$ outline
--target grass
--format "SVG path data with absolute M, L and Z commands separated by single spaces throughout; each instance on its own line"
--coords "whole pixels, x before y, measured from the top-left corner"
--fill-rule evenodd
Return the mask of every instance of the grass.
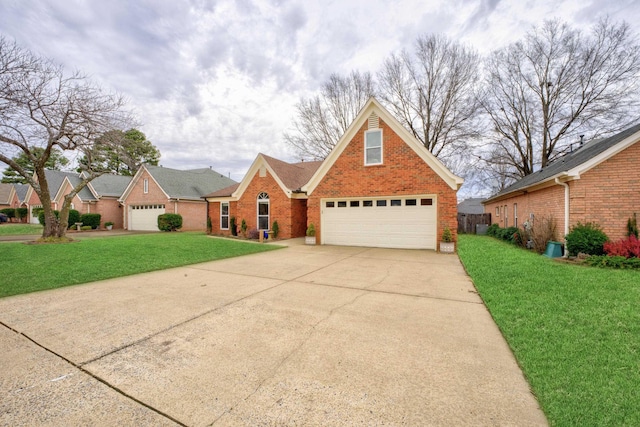
M 44 244 L 4 243 L 0 244 L 0 297 L 14 295 L 140 273 L 271 250 L 278 247 L 233 240 L 211 238 L 202 233 L 160 233 L 123 236 L 95 237 L 64 244 Z
M 4 223 L 0 225 L 0 236 L 15 235 L 41 235 L 43 228 L 40 224 L 30 224 L 8 223 Z
M 486 236 L 474 236 L 462 235 L 459 240 L 459 255 L 485 303 L 513 351 L 551 425 L 566 426 L 606 426 L 640 425 L 640 280 L 640 272 L 627 270 L 610 270 L 569 264 L 555 261 Z

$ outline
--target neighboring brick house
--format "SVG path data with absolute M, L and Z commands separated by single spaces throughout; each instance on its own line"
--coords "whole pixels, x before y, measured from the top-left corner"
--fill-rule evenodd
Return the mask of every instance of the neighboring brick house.
M 277 220 L 281 229 L 283 224 L 289 224 L 283 237 L 303 235 L 303 227 L 298 224 L 315 224 L 317 244 L 436 249 L 438 240 L 446 226 L 455 234 L 457 228 L 456 207 L 456 193 L 463 181 L 452 173 L 438 160 L 375 99 L 371 98 L 325 160 L 321 162 L 308 163 L 305 170 L 305 163 L 287 164 L 260 154 L 238 188 L 208 195 L 209 214 L 214 224 L 218 218 L 226 225 L 225 213 L 251 215 L 251 226 L 260 220 L 260 212 L 278 212 L 278 217 L 271 216 L 258 228 L 271 227 L 273 220 Z M 296 181 L 286 184 L 280 172 L 277 165 L 288 172 L 297 171 Z M 268 211 L 264 210 L 264 194 L 269 198 Z M 239 223 L 243 219 L 236 215 Z
M 157 215 L 167 213 L 181 214 L 183 220 L 182 230 L 196 230 L 205 231 L 207 226 L 207 206 L 202 196 L 237 183 L 209 168 L 189 170 L 179 170 L 157 166 L 143 165 L 138 171 L 122 194 L 119 200 L 123 207 L 125 229 L 134 230 L 157 230 Z
M 17 207 L 15 205 L 18 199 L 15 188 L 14 189 L 14 184 L 10 184 L 0 183 L 0 209 L 13 208 Z
M 114 222 L 114 228 L 123 228 L 123 214 L 118 199 L 131 180 L 131 177 L 108 174 L 104 174 L 89 182 L 72 200 L 71 208 L 77 210 L 80 214 L 91 213 L 97 213 L 101 215 L 101 222 Z M 63 208 L 64 198 L 76 186 L 81 182 L 81 175 L 73 172 L 46 170 L 45 174 L 49 188 L 53 210 L 59 210 Z M 42 207 L 41 201 L 32 187 L 28 186 L 24 203 L 29 209 L 30 223 L 38 223 L 38 218 L 34 213 L 34 209 Z
M 547 167 L 523 178 L 499 193 L 484 201 L 485 212 L 492 213 L 492 222 L 504 227 L 509 226 L 522 227 L 524 221 L 551 217 L 555 220 L 558 232 L 556 238 L 562 240 L 572 226 L 579 222 L 594 222 L 601 226 L 610 239 L 615 240 L 625 237 L 627 220 L 635 213 L 640 213 L 640 125 L 636 125 L 608 138 L 591 141 L 551 163 Z

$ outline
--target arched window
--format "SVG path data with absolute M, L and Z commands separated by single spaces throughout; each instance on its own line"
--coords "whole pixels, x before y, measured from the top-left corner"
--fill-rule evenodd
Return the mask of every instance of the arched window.
M 266 192 L 262 192 L 258 194 L 257 203 L 257 217 L 258 229 L 263 230 L 269 229 L 270 218 L 269 217 L 270 210 L 269 203 L 269 196 Z

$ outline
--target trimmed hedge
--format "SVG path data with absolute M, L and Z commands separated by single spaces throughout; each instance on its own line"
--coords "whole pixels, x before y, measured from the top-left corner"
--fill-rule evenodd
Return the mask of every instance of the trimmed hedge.
M 16 216 L 16 212 L 14 208 L 3 208 L 5 209 L 1 209 L 0 212 L 1 213 L 5 214 L 9 219 L 13 218 Z
M 68 228 L 75 227 L 75 223 L 81 222 L 80 219 L 80 215 L 79 211 L 72 209 L 69 211 L 68 220 Z
M 609 240 L 607 236 L 602 230 L 598 224 L 589 222 L 584 224 L 578 222 L 575 226 L 571 227 L 570 232 L 565 237 L 566 247 L 570 256 L 575 256 L 581 253 L 589 255 L 604 255 L 603 245 Z
M 43 226 L 45 225 L 45 215 L 44 211 L 42 211 L 38 213 L 38 219 L 39 223 Z M 58 218 L 59 218 L 59 211 L 57 210 L 52 211 L 54 212 L 55 217 Z
M 81 215 L 79 221 L 75 221 L 78 222 L 82 222 L 83 226 L 91 226 L 92 229 L 96 229 L 100 227 L 101 218 L 101 214 L 93 213 L 87 213 Z
M 158 226 L 159 230 L 164 231 L 176 231 L 182 227 L 182 215 L 178 214 L 165 213 L 165 214 L 158 215 L 158 220 L 157 218 Z
M 15 209 L 16 215 L 16 217 L 20 219 L 27 217 L 28 213 L 28 208 L 17 208 Z

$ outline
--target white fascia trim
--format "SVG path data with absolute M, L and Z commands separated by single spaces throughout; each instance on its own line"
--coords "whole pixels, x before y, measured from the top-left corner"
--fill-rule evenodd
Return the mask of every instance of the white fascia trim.
M 364 122 L 374 110 L 380 118 L 408 145 L 419 155 L 424 162 L 454 190 L 458 190 L 464 182 L 463 178 L 456 176 L 441 162 L 430 152 L 373 97 L 371 97 L 351 124 L 344 134 L 316 172 L 311 178 L 308 183 L 300 189 L 310 195 L 320 183 L 322 179 L 340 156 L 346 147 L 354 137 Z
M 636 143 L 640 140 L 640 131 L 633 134 L 596 156 L 568 171 L 569 175 L 578 177 L 586 172 L 618 154 Z
M 62 190 L 65 186 L 65 183 L 69 185 L 72 190 L 73 188 L 73 184 L 72 186 L 67 176 L 65 176 L 53 199 L 52 198 L 52 202 L 57 203 L 58 203 L 59 198 L 65 196 L 62 194 Z
M 287 196 L 288 198 L 292 198 L 292 191 L 285 186 L 284 184 L 268 163 L 260 152 L 245 175 L 236 191 L 232 193 L 231 197 L 236 200 L 240 199 L 256 174 L 258 173 L 261 166 L 264 166 L 278 185 Z

